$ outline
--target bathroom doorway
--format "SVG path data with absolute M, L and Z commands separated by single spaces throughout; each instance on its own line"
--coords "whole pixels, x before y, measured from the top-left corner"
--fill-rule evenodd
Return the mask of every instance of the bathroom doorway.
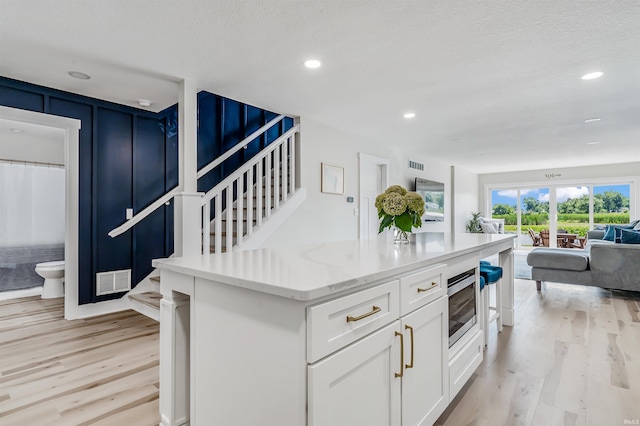
M 65 271 L 65 318 L 74 319 L 78 317 L 78 226 L 78 152 L 80 121 L 73 119 L 12 108 L 0 107 L 0 121 L 4 127 L 8 127 L 8 133 L 14 129 L 26 131 L 41 132 L 60 139 L 49 141 L 53 144 L 49 148 L 56 149 L 52 146 L 58 143 L 64 149 L 60 158 L 64 169 L 64 249 Z M 0 148 L 0 159 L 11 160 L 11 157 L 20 157 L 15 148 L 8 143 L 4 143 L 7 139 L 3 138 Z M 30 163 L 48 163 L 55 164 L 57 161 L 40 161 L 35 157 L 25 157 L 31 159 Z M 23 156 L 22 162 L 28 162 Z M 44 208 L 42 205 L 34 208 Z M 34 155 L 39 153 L 29 153 Z
M 65 210 L 64 134 L 58 129 L 0 120 L 0 299 L 8 299 L 41 294 L 43 287 L 43 278 L 36 271 L 36 265 L 45 262 L 64 260 Z M 49 297 L 55 297 L 51 292 Z

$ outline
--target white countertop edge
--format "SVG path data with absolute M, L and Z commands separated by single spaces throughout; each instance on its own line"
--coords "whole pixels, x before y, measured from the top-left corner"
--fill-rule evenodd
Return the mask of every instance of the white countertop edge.
M 152 266 L 156 268 L 242 288 L 300 301 L 310 301 L 331 295 L 337 294 L 365 285 L 390 278 L 394 278 L 435 264 L 445 262 L 449 259 L 473 253 L 491 247 L 505 244 L 511 239 L 511 244 L 516 235 L 502 234 L 513 237 L 482 243 L 475 247 L 470 247 L 457 251 L 445 253 L 408 264 L 388 269 L 353 279 L 329 283 L 307 290 L 301 290 L 289 287 L 278 286 L 267 283 L 235 277 L 215 272 L 211 270 L 178 263 L 188 261 L 188 258 L 152 259 Z

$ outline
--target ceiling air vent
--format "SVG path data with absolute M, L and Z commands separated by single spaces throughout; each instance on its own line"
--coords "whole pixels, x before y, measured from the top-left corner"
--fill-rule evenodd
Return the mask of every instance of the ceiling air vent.
M 409 160 L 409 168 L 421 171 L 424 171 L 424 164 L 411 160 Z
M 131 269 L 127 270 L 113 271 L 97 273 L 96 276 L 96 295 L 103 295 L 124 292 L 131 290 Z

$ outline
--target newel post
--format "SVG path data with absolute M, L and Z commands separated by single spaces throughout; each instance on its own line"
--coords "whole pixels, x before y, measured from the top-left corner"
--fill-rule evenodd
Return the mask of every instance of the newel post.
M 180 84 L 180 88 L 178 108 L 178 163 L 179 187 L 183 190 L 175 196 L 174 215 L 174 253 L 176 257 L 197 255 L 201 255 L 201 200 L 202 194 L 197 191 L 197 90 L 192 81 L 184 80 Z

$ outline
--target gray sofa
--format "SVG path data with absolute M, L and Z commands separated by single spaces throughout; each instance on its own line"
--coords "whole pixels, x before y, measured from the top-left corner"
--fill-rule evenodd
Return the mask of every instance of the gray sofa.
M 605 231 L 589 231 L 585 250 L 571 249 L 537 248 L 531 251 L 527 257 L 527 262 L 532 268 L 531 273 L 532 279 L 536 281 L 537 289 L 541 291 L 541 282 L 546 281 L 594 286 L 605 288 L 640 292 L 640 244 L 623 244 L 602 240 Z

